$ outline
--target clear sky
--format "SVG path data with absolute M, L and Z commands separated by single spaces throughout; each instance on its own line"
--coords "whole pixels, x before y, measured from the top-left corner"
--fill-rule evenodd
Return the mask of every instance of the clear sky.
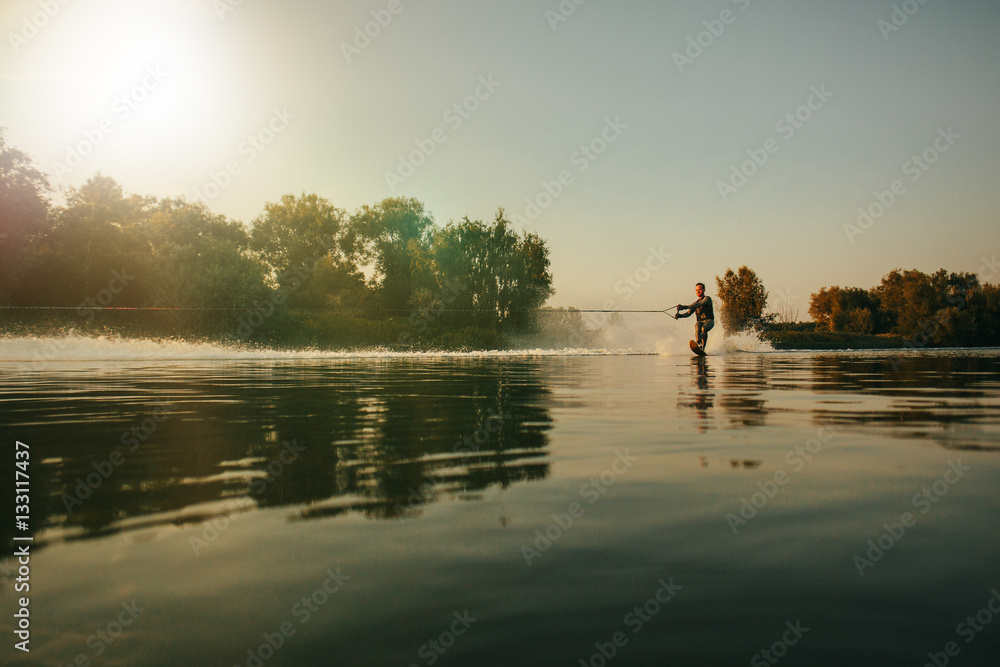
M 131 193 L 204 198 L 213 210 L 248 223 L 283 193 L 316 192 L 348 211 L 396 194 L 419 198 L 441 225 L 464 216 L 490 220 L 501 205 L 517 222 L 548 240 L 557 292 L 549 304 L 649 309 L 693 300 L 693 282 L 704 281 L 714 295 L 714 277 L 746 263 L 762 278 L 775 306 L 783 294 L 806 320 L 809 294 L 827 285 L 872 287 L 892 267 L 976 271 L 1000 252 L 1000 4 L 994 0 L 691 0 L 674 2 L 589 0 L 337 0 L 5 0 L 0 8 L 0 121 L 11 144 L 29 153 L 58 186 L 77 186 L 98 171 L 114 177 Z M 858 226 L 859 206 L 874 214 Z M 632 276 L 639 289 L 624 289 L 623 277 Z

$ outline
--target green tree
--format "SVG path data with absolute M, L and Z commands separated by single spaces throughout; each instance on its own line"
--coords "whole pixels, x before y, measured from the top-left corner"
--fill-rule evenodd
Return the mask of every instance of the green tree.
M 570 307 L 566 309 L 545 307 L 538 311 L 538 334 L 532 338 L 542 345 L 556 347 L 587 348 L 596 344 L 601 331 L 589 328 L 578 309 Z M 607 325 L 609 329 L 624 327 L 624 320 L 618 313 L 614 313 L 608 320 Z
M 465 321 L 477 327 L 513 331 L 524 331 L 533 324 L 536 312 L 553 293 L 547 246 L 537 235 L 512 231 L 503 209 L 499 209 L 492 224 L 464 219 L 458 223 L 453 223 L 434 234 L 432 253 L 437 276 L 441 282 L 461 286 L 461 291 L 453 309 L 455 320 Z M 469 312 L 464 317 L 459 312 Z
M 244 225 L 212 213 L 203 205 L 168 199 L 161 200 L 145 226 L 146 237 L 151 247 L 152 260 L 149 275 L 149 290 L 154 305 L 206 309 L 255 308 L 268 299 L 270 291 L 267 285 L 267 267 L 250 251 L 250 237 Z M 192 311 L 185 318 L 191 328 L 198 331 L 230 329 L 231 313 Z
M 66 205 L 52 211 L 53 226 L 38 244 L 37 259 L 40 268 L 34 273 L 32 283 L 35 305 L 75 305 L 92 298 L 107 287 L 116 274 L 134 276 L 125 288 L 114 296 L 116 306 L 136 305 L 144 299 L 148 281 L 150 246 L 144 235 L 144 225 L 156 199 L 134 195 L 126 197 L 120 185 L 112 178 L 97 174 L 80 187 L 69 191 Z
M 735 273 L 729 268 L 721 279 L 716 275 L 717 294 L 721 302 L 721 318 L 726 333 L 734 333 L 759 324 L 768 298 L 768 293 L 763 284 L 754 271 L 742 265 Z
M 283 291 L 290 306 L 304 308 L 320 308 L 359 304 L 364 295 L 363 277 L 354 261 L 354 248 L 346 213 L 318 195 L 304 193 L 299 197 L 289 194 L 283 195 L 280 202 L 266 204 L 264 213 L 254 220 L 251 235 L 251 247 L 258 251 L 270 270 L 275 287 Z
M 300 196 L 285 193 L 279 202 L 266 203 L 264 213 L 253 221 L 251 235 L 252 247 L 259 252 L 279 281 L 283 275 L 296 268 L 308 264 L 328 254 L 339 256 L 343 254 L 343 236 L 346 218 L 346 213 L 318 195 L 304 193 Z
M 878 298 L 884 318 L 889 324 L 891 332 L 907 338 L 912 338 L 919 335 L 933 344 L 961 344 L 975 338 L 975 310 L 968 305 L 975 303 L 975 296 L 981 289 L 977 278 L 974 274 L 962 273 L 950 273 L 943 269 L 929 275 L 915 269 L 904 271 L 897 269 L 887 274 L 873 291 Z
M 371 282 L 378 307 L 391 315 L 404 316 L 411 306 L 414 290 L 426 285 L 429 276 L 417 272 L 421 255 L 428 247 L 433 220 L 418 200 L 411 198 L 388 198 L 372 206 L 365 205 L 351 217 L 349 230 L 345 238 L 346 246 L 357 253 L 360 262 L 372 268 Z

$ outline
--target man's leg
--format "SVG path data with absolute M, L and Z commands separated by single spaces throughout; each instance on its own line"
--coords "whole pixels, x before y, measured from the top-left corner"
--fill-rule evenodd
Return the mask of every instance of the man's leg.
M 708 333 L 714 326 L 714 320 L 707 320 L 698 324 L 700 324 L 700 333 L 699 344 L 704 350 L 707 346 Z

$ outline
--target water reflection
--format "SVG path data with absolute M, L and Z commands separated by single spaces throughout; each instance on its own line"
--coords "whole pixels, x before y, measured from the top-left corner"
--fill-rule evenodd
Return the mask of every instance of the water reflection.
M 548 435 L 553 426 L 553 382 L 566 389 L 558 404 L 568 409 L 587 408 L 582 392 L 601 361 L 508 359 L 358 360 L 329 363 L 209 363 L 169 369 L 128 365 L 67 374 L 8 377 L 0 402 L 0 417 L 12 432 L 44 453 L 33 468 L 32 484 L 39 492 L 32 508 L 34 522 L 67 539 L 85 538 L 157 523 L 187 524 L 255 508 L 294 506 L 301 521 L 358 512 L 369 518 L 414 518 L 429 504 L 448 497 L 474 498 L 486 490 L 546 478 L 550 473 Z M 745 430 L 773 426 L 778 415 L 806 414 L 812 423 L 897 438 L 923 438 L 948 450 L 1000 451 L 997 423 L 998 364 L 996 355 L 899 355 L 881 354 L 752 354 L 685 360 L 687 380 L 676 376 L 676 413 L 702 435 L 718 429 Z M 699 465 L 752 471 L 763 463 L 758 457 L 702 458 Z M 642 376 L 644 400 L 656 401 L 649 392 L 663 377 Z M 633 362 L 647 374 L 653 366 L 641 359 Z
M 623 616 L 648 601 L 663 577 L 684 587 L 615 657 L 615 664 L 746 664 L 796 618 L 812 628 L 787 664 L 832 665 L 917 664 L 955 638 L 955 624 L 980 609 L 996 584 L 999 458 L 993 453 L 1000 419 L 1000 354 L 892 364 L 890 355 L 807 353 L 685 358 L 454 359 L 252 364 L 181 364 L 1 378 L 0 413 L 8 432 L 33 444 L 33 519 L 48 547 L 32 553 L 40 589 L 31 612 L 43 640 L 32 646 L 31 664 L 71 664 L 76 656 L 96 658 L 87 638 L 133 600 L 149 611 L 102 656 L 102 664 L 259 664 L 247 654 L 288 621 L 297 630 L 268 664 L 316 665 L 334 656 L 348 664 L 426 664 L 420 650 L 466 609 L 479 620 L 436 664 L 579 664 L 624 628 Z M 967 449 L 960 457 L 971 472 L 862 578 L 851 560 L 914 505 L 914 494 L 932 487 L 957 456 L 941 447 Z M 340 568 L 352 578 L 305 622 L 291 610 Z M 620 449 L 637 461 L 591 504 L 581 489 L 608 469 Z M 961 651 L 966 664 L 993 664 L 1000 635 L 985 631 Z M 69 513 L 63 500 L 94 473 L 100 483 Z M 0 596 L 13 608 L 12 560 L 0 561 Z M 209 548 L 198 543 L 236 514 L 243 515 Z M 752 512 L 736 533 L 726 515 L 744 511 L 743 499 L 752 499 Z M 811 450 L 808 443 L 829 425 L 837 435 Z M 541 550 L 528 565 L 524 545 Z
M 914 355 L 884 355 L 868 357 L 836 356 L 818 357 L 813 364 L 813 390 L 818 394 L 853 394 L 855 398 L 824 401 L 817 406 L 816 414 L 828 423 L 900 438 L 927 439 L 949 450 L 1000 451 L 996 424 L 999 405 L 995 395 L 1000 382 L 996 356 L 960 355 Z M 859 406 L 858 396 L 864 398 L 864 404 Z
M 786 392 L 808 392 L 817 399 L 810 402 L 810 412 L 816 424 L 854 427 L 859 430 L 876 429 L 880 436 L 931 439 L 947 449 L 1000 451 L 995 425 L 997 412 L 996 388 L 1000 387 L 997 358 L 989 354 L 912 354 L 884 352 L 863 354 L 775 354 L 735 355 L 724 359 L 719 379 L 718 405 L 730 428 L 765 427 L 774 416 L 792 410 L 783 397 Z M 711 374 L 699 366 L 693 383 L 695 400 L 681 404 L 698 409 L 699 431 L 708 429 L 702 422 L 712 405 Z
M 693 357 L 690 362 L 690 372 L 694 379 L 694 391 L 690 393 L 682 392 L 677 402 L 678 408 L 692 410 L 696 418 L 699 432 L 704 433 L 710 429 L 711 416 L 709 411 L 714 405 L 715 394 L 712 389 L 712 375 L 708 360 L 704 357 Z
M 36 525 L 64 529 L 67 538 L 90 537 L 147 523 L 136 518 L 156 514 L 161 522 L 186 523 L 254 507 L 299 506 L 304 520 L 356 511 L 374 518 L 418 515 L 422 506 L 443 496 L 472 494 L 548 476 L 547 433 L 551 428 L 549 390 L 534 365 L 514 361 L 494 364 L 457 364 L 444 376 L 418 363 L 342 365 L 336 368 L 275 366 L 268 369 L 233 366 L 227 372 L 190 370 L 159 379 L 132 372 L 79 385 L 46 380 L 44 390 L 37 385 L 7 391 L 2 404 L 4 422 L 46 456 L 34 469 L 33 482 L 39 492 L 33 509 Z M 38 399 L 40 390 L 53 395 L 57 404 Z M 51 420 L 56 404 L 62 420 Z M 218 504 L 242 498 L 249 502 Z

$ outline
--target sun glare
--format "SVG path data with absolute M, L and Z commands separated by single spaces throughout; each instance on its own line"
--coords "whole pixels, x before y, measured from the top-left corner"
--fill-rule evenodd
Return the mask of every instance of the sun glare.
M 46 27 L 43 39 L 60 47 L 26 50 L 34 83 L 43 87 L 47 107 L 37 117 L 37 122 L 45 125 L 53 145 L 52 157 L 63 164 L 74 159 L 73 153 L 94 153 L 93 164 L 121 164 L 118 158 L 156 155 L 159 160 L 183 153 L 183 146 L 199 145 L 210 131 L 205 100 L 225 93 L 212 79 L 212 69 L 205 64 L 212 61 L 214 45 L 207 37 L 206 22 L 216 17 L 192 10 L 191 3 L 109 1 L 65 6 L 65 18 Z M 115 134 L 113 143 L 103 140 Z

